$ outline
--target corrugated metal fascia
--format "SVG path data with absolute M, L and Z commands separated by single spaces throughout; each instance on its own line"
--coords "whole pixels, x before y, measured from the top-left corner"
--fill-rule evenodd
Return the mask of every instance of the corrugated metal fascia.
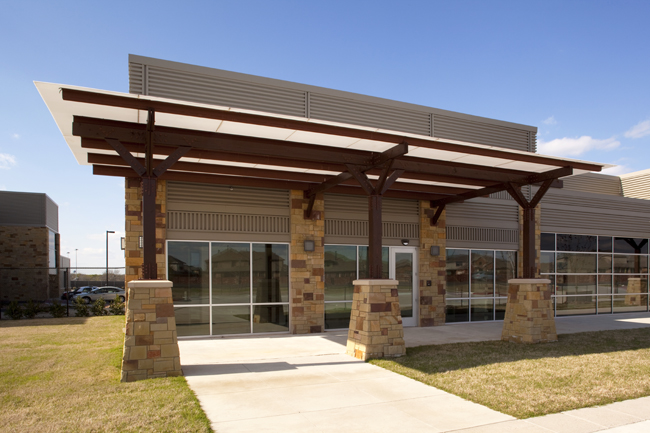
M 46 226 L 57 233 L 59 232 L 59 223 L 58 206 L 49 196 L 45 195 L 44 197 L 45 201 L 45 216 Z
M 325 194 L 324 198 L 325 202 L 325 219 L 346 219 L 364 221 L 368 221 L 368 202 L 367 197 L 335 194 Z M 382 203 L 382 217 L 383 221 L 399 222 L 408 222 L 419 223 L 419 202 L 416 200 L 409 200 L 393 198 L 383 198 Z
M 584 173 L 563 178 L 563 189 L 566 190 L 587 192 L 591 193 L 608 195 L 623 196 L 622 190 L 621 179 L 617 176 L 613 176 L 596 173 Z
M 577 210 L 579 213 L 581 209 L 593 209 L 598 212 L 625 215 L 638 213 L 647 215 L 650 211 L 650 202 L 640 199 L 611 195 L 597 194 L 581 191 L 575 191 L 560 189 L 551 189 L 545 195 L 541 202 L 543 208 L 545 205 L 566 206 Z M 538 187 L 533 187 L 535 193 Z
M 145 66 L 139 63 L 133 63 L 129 62 L 129 93 L 134 94 L 144 94 L 144 72 Z
M 492 198 L 477 198 L 461 203 L 457 203 L 451 204 L 446 207 L 446 221 L 447 225 L 474 227 L 513 228 L 519 228 L 519 211 L 517 203 L 512 200 L 503 200 Z
M 269 86 L 286 88 L 306 92 L 310 92 L 358 101 L 363 101 L 373 104 L 384 105 L 414 111 L 430 113 L 476 122 L 529 131 L 536 133 L 538 127 L 484 117 L 435 108 L 426 106 L 344 91 L 315 86 L 241 73 L 170 61 L 130 54 L 129 62 L 198 74 L 226 78 L 234 80 L 256 83 Z
M 436 137 L 470 142 L 525 151 L 529 151 L 530 145 L 529 131 L 475 122 L 444 116 L 434 115 L 435 129 Z
M 650 200 L 650 170 L 645 170 L 620 176 L 622 185 L 623 195 L 627 197 L 648 200 Z
M 310 93 L 310 114 L 312 118 L 339 122 L 356 124 L 423 135 L 430 135 L 430 117 L 428 113 L 390 107 L 347 99 L 334 97 L 316 93 Z
M 178 71 L 149 67 L 147 77 L 148 95 L 232 107 L 248 109 L 305 117 L 305 92 L 276 87 L 264 86 L 258 84 L 219 78 L 207 77 L 196 74 L 180 73 Z

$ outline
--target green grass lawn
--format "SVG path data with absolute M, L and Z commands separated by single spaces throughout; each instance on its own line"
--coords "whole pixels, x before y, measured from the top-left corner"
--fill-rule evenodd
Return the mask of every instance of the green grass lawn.
M 371 360 L 372 363 L 517 418 L 526 418 L 650 395 L 650 328 L 560 335 L 558 342 L 532 345 L 517 344 L 499 341 L 434 345 L 407 349 L 407 355 L 393 360 Z
M 1 430 L 13 432 L 138 431 L 211 432 L 210 423 L 183 377 L 148 380 L 131 383 L 120 383 L 120 365 L 122 355 L 124 316 L 0 321 L 0 422 Z

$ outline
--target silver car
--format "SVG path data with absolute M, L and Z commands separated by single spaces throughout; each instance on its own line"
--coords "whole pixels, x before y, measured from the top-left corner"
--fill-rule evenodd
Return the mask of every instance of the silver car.
M 104 287 L 99 287 L 92 290 L 90 292 L 77 294 L 72 299 L 80 298 L 87 304 L 102 298 L 106 301 L 108 301 L 118 298 L 121 302 L 125 302 L 125 290 L 121 288 L 113 286 L 102 286 Z

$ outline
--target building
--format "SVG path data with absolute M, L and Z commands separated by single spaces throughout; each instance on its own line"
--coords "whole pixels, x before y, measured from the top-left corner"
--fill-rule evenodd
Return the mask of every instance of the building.
M 61 260 L 65 259 L 59 254 L 58 205 L 44 193 L 37 193 L 0 191 L 0 269 L 0 298 L 3 302 L 32 300 L 43 301 L 52 298 L 58 298 L 64 287 L 62 280 L 63 276 L 58 269 L 62 267 Z
M 400 313 L 404 326 L 433 326 L 453 322 L 503 320 L 509 280 L 517 276 L 550 278 L 556 315 L 648 311 L 648 242 L 650 201 L 624 194 L 631 187 L 619 177 L 597 174 L 604 165 L 536 154 L 536 127 L 311 86 L 131 55 L 129 59 L 130 94 L 36 83 L 79 163 L 93 165 L 94 174 L 125 177 L 126 280 L 155 277 L 172 280 L 178 336 L 276 332 L 312 333 L 349 326 L 354 279 L 387 278 L 399 280 Z

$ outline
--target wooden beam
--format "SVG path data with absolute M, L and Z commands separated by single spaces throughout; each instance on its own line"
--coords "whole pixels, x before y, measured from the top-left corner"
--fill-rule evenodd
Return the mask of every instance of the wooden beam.
M 329 135 L 351 137 L 360 139 L 393 143 L 397 144 L 407 140 L 413 146 L 505 159 L 511 159 L 520 161 L 552 166 L 561 166 L 565 164 L 557 159 L 532 153 L 512 152 L 492 148 L 468 146 L 434 139 L 427 139 L 355 128 L 285 118 L 209 108 L 147 99 L 141 96 L 135 97 L 100 93 L 75 89 L 63 88 L 61 90 L 63 100 L 141 110 L 147 110 L 152 109 L 158 112 L 264 126 L 325 134 Z M 576 161 L 569 164 L 574 168 L 590 171 L 601 171 L 602 167 L 599 165 Z

